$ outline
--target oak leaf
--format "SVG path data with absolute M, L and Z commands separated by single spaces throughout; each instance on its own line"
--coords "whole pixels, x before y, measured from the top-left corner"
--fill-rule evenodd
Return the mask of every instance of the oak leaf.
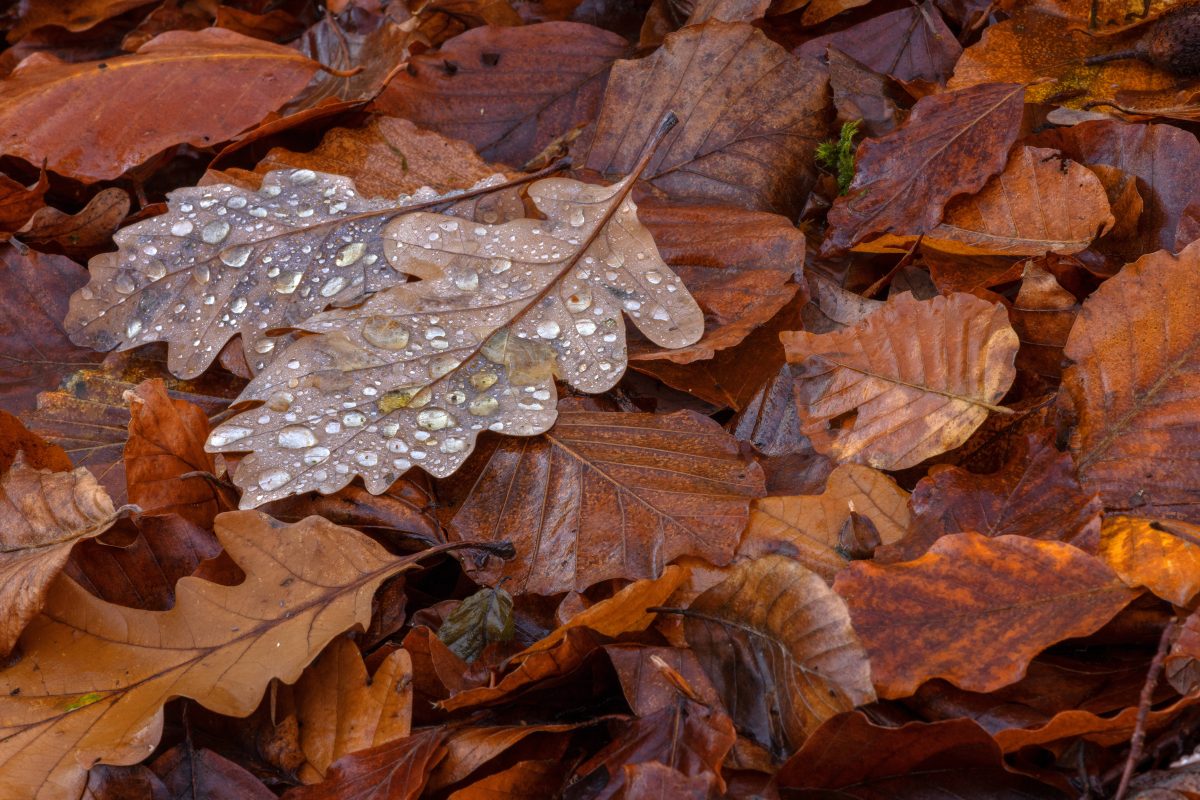
M 820 723 L 841 712 L 876 700 L 866 654 L 852 627 L 846 605 L 820 576 L 784 556 L 770 555 L 735 565 L 725 580 L 698 596 L 683 613 L 687 639 L 739 728 L 779 757 L 797 748 Z
M 12 650 L 21 632 L 42 608 L 54 579 L 64 567 L 75 543 L 101 534 L 113 525 L 120 513 L 89 471 L 82 467 L 72 472 L 55 472 L 30 468 L 20 457 L 0 479 L 0 501 L 6 510 L 0 532 L 0 608 L 5 609 L 0 624 L 0 656 L 5 656 Z
M 846 600 L 854 627 L 870 656 L 873 680 L 881 698 L 910 696 L 925 680 L 941 677 L 962 688 L 980 692 L 992 691 L 1020 679 L 1035 654 L 1062 639 L 1085 635 L 1105 624 L 1135 596 L 1103 561 L 1068 544 L 1008 535 L 991 538 L 975 532 L 943 536 L 918 560 L 894 564 L 857 561 L 838 574 L 833 588 Z
M 476 578 L 490 584 L 509 578 L 516 593 L 553 594 L 586 588 L 604 580 L 656 577 L 674 558 L 690 554 L 720 565 L 729 562 L 746 522 L 750 500 L 764 493 L 762 470 L 739 455 L 737 443 L 714 422 L 690 411 L 666 415 L 623 413 L 561 412 L 555 425 L 538 440 L 503 440 L 492 449 L 450 525 L 450 536 L 462 540 L 513 541 L 518 555 L 510 562 L 488 564 L 476 572 Z
M 49 170 L 85 182 L 115 178 L 163 150 L 184 142 L 203 148 L 231 138 L 283 104 L 308 82 L 320 65 L 292 49 L 216 28 L 199 31 L 171 31 L 145 44 L 136 53 L 98 62 L 67 63 L 41 54 L 25 60 L 6 80 L 6 91 L 0 102 L 0 151 L 36 164 L 46 163 Z M 231 95 L 229 85 L 240 85 L 243 90 Z M 175 98 L 165 106 L 153 98 Z
M 1004 411 L 996 406 L 1012 383 L 1018 342 L 1003 306 L 961 293 L 919 301 L 906 292 L 852 327 L 828 334 L 793 331 L 780 334 L 795 376 L 795 393 L 804 431 L 817 448 L 840 461 L 856 461 L 881 469 L 903 469 L 963 444 L 991 411 Z
M 1166 516 L 1200 523 L 1200 463 L 1195 456 L 1200 428 L 1194 411 L 1200 397 L 1200 331 L 1195 324 L 1196 307 L 1200 306 L 1200 243 L 1192 243 L 1177 256 L 1159 250 L 1126 267 L 1087 298 L 1071 332 L 1064 353 L 1075 363 L 1064 372 L 1063 389 L 1078 422 L 1070 443 L 1083 487 L 1100 493 L 1108 510 L 1134 510 L 1142 517 Z
M 829 232 L 822 251 L 831 253 L 849 248 L 876 234 L 894 231 L 915 234 L 930 232 L 941 220 L 946 205 L 954 196 L 980 191 L 990 177 L 1004 169 L 1009 148 L 1020 132 L 1024 87 L 1018 84 L 992 83 L 957 91 L 926 96 L 917 102 L 903 127 L 877 140 L 869 140 L 860 145 L 856 160 L 857 170 L 848 194 L 838 198 L 828 214 Z
M 130 609 L 95 599 L 67 577 L 54 583 L 41 614 L 25 629 L 20 641 L 24 659 L 0 673 L 0 793 L 7 797 L 55 798 L 81 791 L 91 763 L 136 763 L 154 749 L 162 727 L 162 705 L 174 696 L 191 697 L 216 712 L 240 717 L 252 712 L 271 678 L 295 682 L 305 665 L 338 633 L 370 619 L 373 592 L 385 579 L 415 565 L 421 554 L 400 559 L 359 534 L 313 517 L 289 527 L 253 512 L 233 512 L 217 517 L 216 532 L 229 555 L 246 569 L 245 583 L 227 587 L 192 577 L 178 581 L 176 607 L 165 612 Z
M 658 255 L 652 237 L 638 221 L 630 193 L 642 166 L 613 186 L 595 186 L 568 179 L 542 179 L 528 186 L 529 196 L 548 219 L 517 219 L 497 226 L 417 211 L 398 217 L 385 229 L 389 269 L 416 275 L 422 280 L 375 294 L 360 307 L 317 314 L 298 327 L 321 335 L 298 339 L 247 387 L 240 399 L 266 402 L 217 428 L 209 439 L 209 451 L 249 451 L 234 476 L 246 508 L 303 491 L 334 492 L 361 474 L 369 491 L 379 493 L 415 464 L 438 478 L 454 473 L 470 453 L 481 430 L 528 437 L 549 430 L 557 416 L 555 375 L 582 392 L 603 392 L 617 383 L 626 367 L 623 310 L 647 337 L 666 348 L 693 344 L 703 333 L 703 316 L 694 299 Z M 667 116 L 659 132 L 664 135 L 674 121 Z

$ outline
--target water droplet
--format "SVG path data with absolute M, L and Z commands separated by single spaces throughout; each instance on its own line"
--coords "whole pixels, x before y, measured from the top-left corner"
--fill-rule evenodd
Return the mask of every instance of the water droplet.
M 325 283 L 322 287 L 320 291 L 321 296 L 326 297 L 330 297 L 335 295 L 347 286 L 347 279 L 342 276 L 336 276 Z
M 260 474 L 258 481 L 259 488 L 265 491 L 270 491 L 280 487 L 289 481 L 291 477 L 289 473 L 281 469 L 273 469 Z
M 394 317 L 378 316 L 371 316 L 366 322 L 362 330 L 363 338 L 372 345 L 387 350 L 400 350 L 406 347 L 409 341 L 409 332 Z
M 429 363 L 429 369 L 431 377 L 435 379 L 440 378 L 457 368 L 461 362 L 452 355 L 444 354 L 432 358 Z
M 488 371 L 483 371 L 472 374 L 470 380 L 473 387 L 480 391 L 484 391 L 494 385 L 498 380 L 498 374 Z
M 466 270 L 455 275 L 453 279 L 454 284 L 460 291 L 474 291 L 478 289 L 479 283 L 479 277 L 477 272 L 473 270 Z
M 390 438 L 395 436 L 399 429 L 399 424 L 396 422 L 390 422 L 385 424 L 381 428 L 381 432 L 384 437 Z
M 540 337 L 547 339 L 554 339 L 558 337 L 561 329 L 558 323 L 552 320 L 541 322 L 537 327 L 537 332 Z
M 207 441 L 209 445 L 215 447 L 221 447 L 249 436 L 253 431 L 249 428 L 236 426 L 220 427 L 212 433 Z
M 303 461 L 306 466 L 312 466 L 328 459 L 331 454 L 330 449 L 323 447 L 313 447 L 304 454 Z
M 114 281 L 114 285 L 117 291 L 122 294 L 130 294 L 136 290 L 136 284 L 130 274 L 126 272 L 121 272 Z
M 586 221 L 585 215 L 582 209 L 576 206 L 572 211 L 568 219 L 569 225 L 572 227 L 582 227 Z
M 581 313 L 590 307 L 592 303 L 592 297 L 590 292 L 585 292 L 573 294 L 567 298 L 565 305 L 570 312 L 575 313 Z
M 443 452 L 448 453 L 456 453 L 463 452 L 466 448 L 466 441 L 460 438 L 448 437 L 441 444 L 439 449 Z
M 624 304 L 625 309 L 629 311 L 638 311 L 641 307 L 641 303 L 636 300 L 626 300 Z
M 419 427 L 425 430 L 432 431 L 440 430 L 451 426 L 455 424 L 455 420 L 449 413 L 442 409 L 434 408 L 421 411 L 417 416 L 417 422 Z
M 575 328 L 578 333 L 585 336 L 593 334 L 597 328 L 596 324 L 592 320 L 584 319 L 576 322 L 575 324 Z
M 192 222 L 188 220 L 181 220 L 176 222 L 171 226 L 170 231 L 174 236 L 181 237 L 187 236 L 193 231 L 194 227 Z
M 670 315 L 665 308 L 660 307 L 656 307 L 653 311 L 651 315 L 653 319 L 661 321 L 666 321 L 670 320 Z
M 466 401 L 466 394 L 460 390 L 454 390 L 446 394 L 446 398 L 448 402 L 454 405 L 460 405 Z
M 298 272 L 288 272 L 282 274 L 274 283 L 274 287 L 276 291 L 282 294 L 288 294 L 293 293 L 298 286 L 302 279 L 304 273 Z
M 297 185 L 306 185 L 315 181 L 317 176 L 314 171 L 307 169 L 299 169 L 292 172 L 291 177 L 292 182 Z
M 244 208 L 247 204 L 247 197 L 236 195 L 229 198 L 226 202 L 227 207 L 231 209 L 239 209 Z
M 213 305 L 215 302 L 215 295 L 210 294 L 204 296 L 203 301 L 204 305 Z
M 134 319 L 128 323 L 126 331 L 127 338 L 134 338 L 142 329 L 142 321 Z
M 434 326 L 425 330 L 424 335 L 425 339 L 430 340 L 440 337 L 445 337 L 446 332 L 442 327 Z
M 238 314 L 242 313 L 248 307 L 248 302 L 246 298 L 242 297 L 238 297 L 233 300 L 230 306 L 230 309 L 233 313 Z
M 291 392 L 283 391 L 278 391 L 271 394 L 266 401 L 266 407 L 277 412 L 286 412 L 291 406 L 294 401 L 294 396 Z
M 362 413 L 356 412 L 350 412 L 342 416 L 342 422 L 348 427 L 361 427 L 365 422 L 366 418 Z
M 650 271 L 645 274 L 645 278 L 647 282 L 653 285 L 657 285 L 661 283 L 664 277 L 659 273 L 654 271 Z
M 257 342 L 254 348 L 255 352 L 262 354 L 270 353 L 275 347 L 275 341 L 268 339 Z
M 355 455 L 355 459 L 358 464 L 365 467 L 371 467 L 377 465 L 378 461 L 378 457 L 376 453 L 372 452 L 361 452 Z
M 325 432 L 329 434 L 336 434 L 341 432 L 342 428 L 341 424 L 336 421 L 331 421 L 326 424 L 325 428 Z
M 152 245 L 147 245 L 143 247 L 143 253 L 148 256 L 152 256 L 156 255 L 158 251 L 156 247 Z
M 311 430 L 302 426 L 289 426 L 280 430 L 277 435 L 277 442 L 280 447 L 291 449 L 309 448 L 317 444 L 317 439 Z
M 491 272 L 495 274 L 500 274 L 505 272 L 512 267 L 512 261 L 506 258 L 501 258 L 493 261 L 490 267 Z
M 470 414 L 481 417 L 485 416 L 489 416 L 497 410 L 499 403 L 497 399 L 491 396 L 481 396 L 474 399 L 468 407 Z
M 235 268 L 243 267 L 247 262 L 251 254 L 253 249 L 251 245 L 242 244 L 229 247 L 221 251 L 219 255 L 220 260 L 226 265 Z
M 355 242 L 347 245 L 341 248 L 338 252 L 335 262 L 337 266 L 342 267 L 348 266 L 356 262 L 362 256 L 365 249 L 365 244 L 361 242 Z
M 210 223 L 203 228 L 201 233 L 201 237 L 203 241 L 209 244 L 216 244 L 224 240 L 230 231 L 230 227 L 229 223 L 223 220 L 217 220 Z
M 459 225 L 457 221 L 453 220 L 443 222 L 439 223 L 439 227 L 443 230 L 449 232 L 453 232 L 458 230 Z
M 439 337 L 430 341 L 430 346 L 437 350 L 444 350 L 449 348 L 449 341 L 445 338 Z

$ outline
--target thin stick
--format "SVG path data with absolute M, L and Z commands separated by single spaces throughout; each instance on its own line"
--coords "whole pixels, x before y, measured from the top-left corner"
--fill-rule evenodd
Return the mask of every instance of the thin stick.
M 1145 737 L 1145 723 L 1150 709 L 1154 689 L 1158 682 L 1175 629 L 1175 620 L 1171 619 L 1165 627 L 1160 638 L 1157 651 L 1150 665 L 1141 693 L 1136 721 L 1130 745 L 1130 751 L 1115 795 L 1113 800 L 1123 800 L 1127 792 L 1136 764 L 1140 759 Z
M 873 298 L 881 289 L 888 285 L 897 273 L 903 268 L 913 261 L 915 253 L 922 241 L 924 234 L 921 234 L 904 255 L 887 273 L 875 282 L 864 292 L 863 296 L 869 299 Z

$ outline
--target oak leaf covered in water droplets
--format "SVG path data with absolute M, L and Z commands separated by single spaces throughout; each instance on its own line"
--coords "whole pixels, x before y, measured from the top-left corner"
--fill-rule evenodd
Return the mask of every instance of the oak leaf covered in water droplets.
M 179 189 L 170 194 L 170 212 L 125 228 L 113 236 L 120 250 L 95 256 L 89 264 L 90 282 L 72 296 L 65 326 L 73 342 L 103 350 L 129 348 L 155 341 L 169 342 L 169 369 L 179 377 L 191 378 L 203 373 L 230 339 L 240 333 L 249 364 L 261 370 L 275 355 L 275 343 L 266 332 L 296 324 L 330 305 L 345 305 L 406 279 L 384 260 L 381 231 L 388 220 L 409 211 L 433 208 L 465 216 L 500 221 L 519 215 L 520 203 L 499 174 L 482 180 L 469 190 L 440 195 L 428 187 L 398 199 L 363 199 L 348 178 L 303 169 L 268 172 L 257 192 L 226 184 Z
M 393 267 L 421 280 L 380 292 L 358 308 L 327 311 L 296 327 L 315 333 L 294 343 L 247 387 L 240 399 L 264 402 L 215 429 L 208 442 L 211 451 L 252 451 L 241 463 L 233 480 L 244 489 L 243 508 L 306 491 L 334 492 L 361 474 L 369 491 L 379 493 L 414 464 L 439 477 L 451 474 L 465 461 L 482 429 L 527 436 L 547 431 L 557 418 L 555 376 L 584 392 L 603 392 L 617 383 L 627 363 L 623 311 L 649 339 L 664 347 L 681 347 L 697 341 L 703 332 L 703 314 L 678 277 L 664 264 L 629 195 L 636 173 L 607 188 L 559 178 L 534 182 L 527 193 L 547 219 L 520 219 L 493 226 L 431 213 L 408 213 L 386 226 L 387 256 Z

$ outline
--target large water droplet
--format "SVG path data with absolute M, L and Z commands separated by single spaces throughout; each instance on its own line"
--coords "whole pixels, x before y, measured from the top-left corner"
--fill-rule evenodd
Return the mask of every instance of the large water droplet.
M 209 244 L 216 244 L 224 240 L 230 232 L 230 227 L 229 223 L 223 220 L 217 220 L 210 223 L 203 228 L 201 233 L 201 237 L 203 241 Z
M 361 427 L 365 422 L 365 417 L 362 413 L 356 412 L 350 412 L 342 416 L 342 422 L 348 427 Z
M 302 426 L 289 426 L 280 430 L 277 435 L 277 442 L 280 447 L 291 449 L 307 448 L 316 445 L 317 439 L 311 430 Z
M 128 272 L 120 272 L 114 282 L 114 286 L 119 293 L 124 294 L 130 294 L 136 290 L 136 283 Z
M 322 462 L 329 458 L 331 452 L 328 448 L 322 447 L 314 447 L 304 453 L 303 461 L 306 466 L 312 466 Z
M 360 242 L 355 242 L 347 245 L 340 249 L 335 260 L 336 265 L 340 267 L 348 266 L 356 262 L 362 255 L 365 249 L 365 244 Z
M 659 273 L 654 271 L 650 271 L 644 274 L 647 282 L 653 285 L 657 285 L 661 283 L 664 277 Z
M 187 236 L 193 231 L 194 227 L 193 223 L 187 219 L 177 221 L 171 226 L 170 231 L 174 236 L 181 237 Z
M 558 337 L 561 330 L 559 324 L 552 320 L 540 322 L 536 329 L 539 336 L 546 339 L 554 339 Z
M 230 306 L 230 309 L 233 313 L 238 314 L 242 313 L 248 307 L 248 302 L 246 298 L 242 297 L 238 297 L 233 300 Z
M 241 268 L 246 264 L 251 254 L 253 249 L 251 245 L 242 244 L 229 247 L 221 251 L 219 255 L 220 260 L 226 265 L 235 268 Z
M 314 171 L 307 169 L 297 169 L 291 175 L 291 179 L 294 184 L 299 185 L 306 185 L 311 183 L 316 180 L 317 176 Z
M 575 313 L 580 313 L 588 309 L 592 303 L 592 296 L 590 292 L 582 292 L 573 294 L 567 298 L 565 305 L 570 312 Z
M 425 430 L 432 431 L 440 430 L 452 426 L 455 422 L 454 418 L 446 411 L 438 408 L 432 408 L 421 411 L 417 416 L 417 422 L 419 427 Z
M 586 221 L 585 215 L 582 209 L 576 206 L 572 211 L 568 219 L 569 225 L 572 227 L 582 227 Z
M 253 432 L 250 428 L 235 426 L 220 427 L 211 434 L 208 440 L 209 445 L 215 447 L 221 447 L 249 436 Z
M 586 319 L 576 321 L 575 326 L 576 330 L 579 334 L 587 336 L 593 334 L 597 328 L 596 324 L 592 320 Z
M 332 297 L 346 287 L 347 283 L 347 279 L 342 276 L 336 276 L 325 283 L 322 287 L 320 291 L 321 296 L 326 297 Z
M 371 316 L 365 323 L 362 332 L 363 338 L 372 345 L 387 350 L 400 350 L 406 347 L 409 341 L 409 331 L 398 322 L 397 318 L 382 316 Z
M 134 338 L 142 329 L 142 322 L 136 319 L 129 322 L 126 329 L 126 334 L 127 338 Z
M 293 393 L 286 391 L 278 391 L 271 394 L 266 401 L 266 407 L 277 412 L 286 412 L 291 406 L 295 399 Z
M 441 444 L 439 448 L 443 453 L 456 453 L 463 452 L 466 448 L 466 441 L 460 438 L 448 437 Z
M 376 453 L 367 451 L 356 454 L 355 459 L 358 464 L 365 467 L 371 467 L 378 464 L 378 457 Z
M 264 472 L 259 475 L 258 482 L 259 487 L 264 491 L 270 491 L 280 487 L 289 481 L 291 477 L 289 473 L 281 469 L 274 469 Z
M 478 273 L 474 270 L 467 270 L 456 273 L 453 279 L 454 284 L 460 291 L 474 291 L 478 289 L 479 283 L 479 278 Z
M 483 371 L 472 374 L 470 380 L 471 384 L 479 391 L 485 391 L 496 383 L 498 379 L 498 374 L 488 371 Z
M 469 404 L 468 409 L 471 414 L 475 416 L 488 416 L 492 414 L 497 410 L 499 403 L 496 398 L 489 396 L 481 396 L 476 398 Z
M 461 362 L 460 360 L 451 355 L 445 354 L 432 358 L 429 363 L 429 369 L 431 377 L 435 379 L 440 378 L 457 368 Z
M 285 272 L 274 283 L 274 287 L 277 292 L 281 294 L 289 294 L 294 292 L 302 280 L 303 274 L 300 272 Z

